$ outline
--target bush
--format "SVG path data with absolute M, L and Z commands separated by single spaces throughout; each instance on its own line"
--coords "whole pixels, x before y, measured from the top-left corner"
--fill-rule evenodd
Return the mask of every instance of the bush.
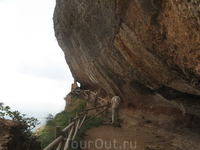
M 56 124 L 55 119 L 54 121 L 54 116 L 52 114 L 48 114 L 46 118 L 45 117 L 46 121 L 46 125 L 49 126 L 55 126 Z
M 41 145 L 43 149 L 49 144 L 53 141 L 52 137 L 55 138 L 55 127 L 58 126 L 62 129 L 69 125 L 69 118 L 72 117 L 74 118 L 75 117 L 77 112 L 79 112 L 83 111 L 86 105 L 86 100 L 80 99 L 79 97 L 75 97 L 76 99 L 74 105 L 70 106 L 70 109 L 67 109 L 71 111 L 69 112 L 64 111 L 63 111 L 54 116 L 51 114 L 49 114 L 46 118 L 46 126 L 38 135 L 39 140 L 41 141 Z M 95 126 L 96 127 L 100 125 L 102 123 L 103 119 L 102 117 L 97 117 L 99 118 L 95 118 L 87 123 L 86 125 L 79 130 L 76 136 L 75 141 L 77 141 L 79 143 L 83 138 L 87 129 L 89 129 Z M 72 148 L 69 149 L 72 150 Z M 89 119 L 88 117 L 87 119 Z
M 143 149 L 146 150 L 153 150 L 151 147 L 147 146 Z
M 86 124 L 87 128 L 90 129 L 92 127 L 97 127 L 102 124 L 103 120 L 103 118 L 102 117 L 98 117 L 96 118 L 95 118 L 91 120 L 87 123 Z M 88 119 L 89 119 L 89 118 L 88 117 Z
M 36 127 L 36 125 L 40 124 L 38 120 L 39 119 L 37 119 L 33 117 L 26 117 L 26 114 L 20 114 L 20 112 L 18 111 L 11 111 L 11 108 L 8 106 L 4 106 L 4 103 L 0 103 L 0 117 L 4 118 L 7 117 L 11 118 L 14 121 L 18 121 L 23 125 L 22 134 L 24 138 L 25 139 L 26 139 L 32 135 L 32 131 L 30 131 Z
M 80 112 L 84 110 L 86 105 L 86 101 L 81 101 L 77 104 L 79 104 L 79 112 Z
M 71 117 L 75 117 L 75 112 L 69 112 L 71 113 L 63 111 L 59 113 L 54 116 L 52 114 L 48 114 L 46 118 L 45 117 L 46 121 L 46 126 L 42 131 L 41 130 L 37 136 L 41 143 L 41 145 L 42 149 L 43 149 L 51 143 L 55 138 L 55 130 L 56 126 L 62 127 L 61 128 L 61 129 L 65 128 L 69 123 L 69 118 Z
M 44 130 L 40 131 L 39 135 L 37 135 L 38 138 L 41 143 L 41 148 L 44 149 L 48 144 L 49 146 L 49 142 L 50 144 L 54 139 L 55 134 L 55 130 L 53 128 L 53 130 L 50 128 L 46 127 Z

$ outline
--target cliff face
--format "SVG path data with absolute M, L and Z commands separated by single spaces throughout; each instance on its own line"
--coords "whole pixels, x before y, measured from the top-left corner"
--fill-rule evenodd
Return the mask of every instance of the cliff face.
M 159 0 L 100 0 L 57 0 L 54 15 L 54 24 L 55 34 L 59 44 L 65 54 L 66 60 L 71 70 L 73 77 L 85 88 L 96 88 L 100 87 L 110 93 L 117 92 L 123 98 L 124 102 L 127 107 L 144 108 L 147 110 L 158 110 L 162 109 L 162 113 L 170 111 L 176 113 L 190 114 L 200 117 L 200 85 L 199 81 L 200 73 L 200 0 L 167 0 L 163 1 Z

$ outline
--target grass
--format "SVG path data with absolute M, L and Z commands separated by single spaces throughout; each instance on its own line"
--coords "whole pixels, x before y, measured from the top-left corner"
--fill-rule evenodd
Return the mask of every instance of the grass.
M 147 146 L 143 149 L 146 150 L 153 150 L 151 147 Z
M 37 135 L 38 139 L 40 140 L 42 149 L 43 149 L 52 142 L 55 138 L 55 127 L 58 126 L 62 129 L 69 125 L 70 116 L 74 118 L 76 116 L 76 112 L 80 112 L 83 111 L 86 105 L 87 100 L 79 98 L 76 95 L 73 105 L 72 104 L 68 110 L 69 111 L 63 111 L 59 113 L 54 116 L 51 114 L 49 114 L 46 118 L 46 125 L 44 129 L 40 131 Z M 93 127 L 96 127 L 102 124 L 103 118 L 101 117 L 97 117 L 99 118 L 95 118 L 85 124 L 78 132 L 74 141 L 76 141 L 76 143 L 80 143 L 80 142 L 83 138 L 85 135 L 86 130 L 87 130 Z M 80 149 L 80 145 L 77 146 L 79 147 L 75 149 Z M 88 116 L 86 120 L 90 118 Z M 70 150 L 73 150 L 71 147 Z
M 42 130 L 39 132 L 37 136 L 41 143 L 41 145 L 42 149 L 43 149 L 52 142 L 55 138 L 55 127 L 58 126 L 62 128 L 60 129 L 62 129 L 68 125 L 69 123 L 69 119 L 72 115 L 73 118 L 75 116 L 75 112 L 68 113 L 64 111 L 63 111 L 59 113 L 55 116 L 50 119 L 48 117 L 48 120 L 46 122 L 46 127 Z

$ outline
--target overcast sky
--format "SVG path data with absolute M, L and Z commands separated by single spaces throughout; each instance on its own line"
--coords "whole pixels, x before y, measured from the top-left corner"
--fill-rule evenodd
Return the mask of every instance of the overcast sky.
M 55 5 L 55 0 L 0 0 L 0 94 L 0 102 L 4 102 L 5 105 L 9 105 L 12 110 L 17 110 L 24 114 L 26 114 L 30 117 L 36 117 L 44 124 L 44 118 L 50 113 L 54 114 L 63 110 L 65 105 L 64 97 L 69 93 L 73 79 L 69 70 L 68 66 L 65 61 L 63 52 L 58 45 L 54 35 L 53 24 L 53 13 Z

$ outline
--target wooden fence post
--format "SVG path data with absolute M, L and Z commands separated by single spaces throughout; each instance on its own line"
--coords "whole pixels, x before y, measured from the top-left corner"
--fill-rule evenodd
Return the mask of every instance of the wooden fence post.
M 72 123 L 73 117 L 70 117 L 69 119 L 69 123 Z M 68 130 L 67 135 L 67 139 L 68 139 L 70 132 Z
M 108 109 L 106 109 L 105 114 L 105 118 L 107 118 L 107 115 Z
M 56 126 L 55 129 L 55 139 L 59 137 L 60 136 L 61 128 L 62 127 Z M 52 148 L 55 150 L 58 148 L 56 147 Z
M 86 124 L 86 123 L 94 118 L 99 115 L 105 112 L 105 116 L 107 116 L 107 112 L 109 107 L 109 103 L 108 101 L 108 105 L 105 105 L 96 107 L 98 98 L 97 93 L 96 94 L 91 92 L 93 94 L 94 94 L 95 101 L 94 102 L 95 107 L 90 109 L 85 110 L 81 112 L 77 112 L 75 118 L 71 117 L 69 117 L 69 125 L 62 130 L 60 129 L 62 128 L 57 126 L 55 129 L 55 138 L 57 138 L 44 149 L 47 150 L 53 150 L 51 149 L 61 150 L 63 147 L 65 136 L 67 139 L 66 138 L 66 143 L 64 146 L 64 150 L 68 150 L 72 141 L 74 140 L 79 129 Z M 87 120 L 86 121 L 87 115 L 89 110 L 91 110 L 99 108 L 103 108 L 104 106 L 104 110 L 103 110 L 91 118 Z
M 88 99 L 89 101 L 90 97 L 91 92 L 89 90 L 88 95 Z
M 69 117 L 69 123 L 71 123 L 73 119 L 73 117 Z
M 76 118 L 79 114 L 79 112 L 76 112 Z
M 66 141 L 66 143 L 64 147 L 64 150 L 68 150 L 68 149 L 70 146 L 72 138 L 71 138 L 73 133 L 74 127 L 74 125 L 73 125 L 70 130 L 68 137 Z
M 61 128 L 62 127 L 56 126 L 55 129 L 55 138 L 59 137 L 60 136 Z
M 108 114 L 107 116 L 108 112 L 109 106 L 110 108 L 110 105 L 108 101 L 107 104 L 106 108 L 107 108 L 106 110 L 105 113 L 105 118 L 107 118 Z
M 97 103 L 98 98 L 97 94 L 95 94 L 94 105 L 95 108 Z

